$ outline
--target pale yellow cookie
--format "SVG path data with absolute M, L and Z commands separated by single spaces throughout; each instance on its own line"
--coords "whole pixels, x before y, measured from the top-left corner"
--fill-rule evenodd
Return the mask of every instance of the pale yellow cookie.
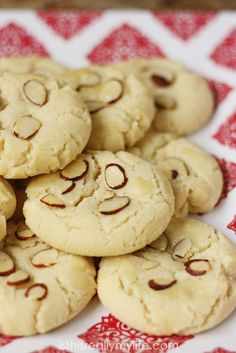
M 16 198 L 15 193 L 12 187 L 9 182 L 2 177 L 0 177 L 0 240 L 2 240 L 6 235 L 6 220 L 7 220 L 12 217 L 15 211 L 16 207 Z
M 129 255 L 104 259 L 101 261 L 98 277 L 98 295 L 104 306 L 115 316 L 124 323 L 147 334 L 162 336 L 177 334 L 183 335 L 194 334 L 210 329 L 224 320 L 236 308 L 236 247 L 227 238 L 207 224 L 191 219 L 181 218 L 183 219 L 173 219 L 164 234 L 156 241 L 141 251 Z
M 11 73 L 33 73 L 43 75 L 43 76 L 54 77 L 59 74 L 63 73 L 66 69 L 51 59 L 37 56 L 14 56 L 10 57 L 0 57 L 0 73 L 10 72 Z
M 15 193 L 12 187 L 8 181 L 1 177 L 0 178 L 0 213 L 7 219 L 11 218 L 13 215 L 15 211 L 16 207 L 16 198 Z
M 218 202 L 223 188 L 223 176 L 220 167 L 215 158 L 200 147 L 184 138 L 178 138 L 171 134 L 158 133 L 152 130 L 133 148 L 130 151 L 154 164 L 156 167 L 164 172 L 170 181 L 175 195 L 175 216 L 186 216 L 188 212 L 197 213 L 203 213 L 210 212 Z
M 138 76 L 141 81 L 145 84 L 149 91 L 153 95 L 155 102 L 156 112 L 153 125 L 157 131 L 174 133 L 180 135 L 188 135 L 198 130 L 209 121 L 212 116 L 214 107 L 214 102 L 213 95 L 206 81 L 200 76 L 189 71 L 182 65 L 173 61 L 165 59 L 138 59 L 120 63 L 114 66 L 126 72 L 132 72 Z
M 94 295 L 96 291 L 96 287 L 95 276 L 96 272 L 91 260 L 79 256 L 71 255 L 55 249 L 44 243 L 26 226 L 24 222 L 16 223 L 10 221 L 8 227 L 8 236 L 0 243 L 0 299 L 1 303 L 0 320 L 0 330 L 1 334 L 16 336 L 21 336 L 32 335 L 49 331 L 67 322 L 81 311 L 88 303 Z
M 106 67 L 93 66 L 70 72 L 57 76 L 62 84 L 67 83 L 79 91 L 83 99 L 87 103 L 92 119 L 92 131 L 87 148 L 94 150 L 105 150 L 118 151 L 134 145 L 149 129 L 153 120 L 155 111 L 153 99 L 147 89 L 137 77 L 133 74 L 125 73 L 121 70 L 114 69 L 108 66 Z
M 87 143 L 91 130 L 91 122 L 90 115 L 85 104 L 80 97 L 79 93 L 69 86 L 61 88 L 56 80 L 50 79 L 43 76 L 32 74 L 12 74 L 6 73 L 0 76 L 0 104 L 1 108 L 0 113 L 0 175 L 8 178 L 17 179 L 44 173 L 49 173 L 64 167 L 72 161 L 84 148 Z
M 28 198 L 24 206 L 24 214 L 28 225 L 42 240 L 55 247 L 71 253 L 89 256 L 110 256 L 129 253 L 143 247 L 157 238 L 166 228 L 173 214 L 174 208 L 174 199 L 171 186 L 167 178 L 153 166 L 147 162 L 127 152 L 120 152 L 114 153 L 105 151 L 82 154 L 77 160 L 61 171 L 47 176 L 41 176 L 31 181 L 26 190 Z

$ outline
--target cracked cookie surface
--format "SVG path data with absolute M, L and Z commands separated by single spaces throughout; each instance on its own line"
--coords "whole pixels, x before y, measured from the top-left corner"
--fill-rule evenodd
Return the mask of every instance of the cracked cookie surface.
M 0 244 L 0 297 L 1 303 L 0 324 L 0 333 L 8 335 L 21 336 L 47 332 L 65 323 L 75 316 L 85 307 L 96 292 L 96 287 L 95 276 L 96 272 L 91 260 L 86 258 L 65 253 L 57 250 L 44 243 L 32 233 L 23 221 L 18 223 L 10 221 L 8 224 L 8 235 Z
M 69 86 L 60 88 L 57 81 L 39 75 L 31 74 L 14 74 L 6 73 L 0 76 L 0 86 L 1 96 L 0 103 L 1 107 L 0 114 L 0 174 L 6 178 L 17 179 L 44 173 L 49 173 L 58 169 L 63 168 L 75 158 L 84 148 L 87 143 L 91 130 L 91 119 L 86 105 L 80 98 L 79 94 Z
M 174 61 L 163 59 L 138 59 L 120 63 L 114 66 L 129 72 L 134 72 L 145 85 L 153 96 L 155 102 L 156 112 L 153 125 L 157 131 L 174 133 L 180 135 L 188 135 L 200 129 L 211 118 L 214 107 L 214 102 L 213 95 L 206 81 L 201 77 L 189 71 L 182 65 Z
M 134 145 L 148 131 L 153 120 L 155 111 L 153 98 L 146 88 L 134 74 L 124 73 L 123 71 L 107 67 L 93 66 L 79 70 L 68 72 L 57 77 L 61 83 L 68 83 L 80 93 L 83 99 L 87 103 L 92 119 L 92 131 L 87 148 L 93 150 L 103 150 L 118 151 Z
M 28 225 L 41 239 L 55 247 L 76 254 L 91 256 L 108 256 L 124 254 L 141 248 L 156 239 L 166 228 L 173 214 L 174 208 L 174 199 L 172 189 L 168 179 L 152 165 L 136 156 L 126 152 L 120 152 L 114 153 L 106 151 L 98 151 L 81 155 L 77 160 L 60 172 L 51 175 L 38 177 L 31 181 L 26 190 L 28 198 L 24 205 L 24 214 Z
M 170 134 L 158 133 L 152 130 L 130 151 L 154 164 L 156 167 L 164 172 L 170 181 L 175 195 L 175 216 L 186 216 L 188 212 L 197 213 L 203 213 L 210 212 L 218 202 L 223 188 L 223 178 L 221 170 L 215 158 L 198 146 L 189 141 L 184 138 L 178 138 L 174 135 Z
M 104 306 L 114 315 L 126 324 L 148 334 L 157 335 L 186 334 L 194 334 L 211 328 L 223 321 L 235 308 L 236 304 L 236 247 L 224 236 L 210 226 L 196 220 L 184 218 L 180 219 L 172 219 L 169 226 L 163 235 L 144 249 L 130 255 L 103 259 L 100 265 L 98 276 L 98 295 Z
M 59 74 L 63 73 L 66 69 L 62 66 L 51 59 L 34 56 L 29 56 L 25 57 L 21 56 L 15 57 L 4 57 L 0 58 L 0 73 L 8 72 L 13 73 L 33 73 L 38 74 L 49 77 L 54 77 Z

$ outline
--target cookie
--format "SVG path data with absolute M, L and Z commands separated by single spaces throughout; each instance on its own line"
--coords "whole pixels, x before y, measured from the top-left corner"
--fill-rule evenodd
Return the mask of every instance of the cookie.
M 174 208 L 174 200 L 171 185 L 163 174 L 157 172 L 155 167 L 143 160 L 131 154 L 122 151 L 115 153 L 108 151 L 99 151 L 81 155 L 78 159 L 60 172 L 35 178 L 29 184 L 26 190 L 28 198 L 24 205 L 24 213 L 28 226 L 43 240 L 56 248 L 75 254 L 90 256 L 109 256 L 128 253 L 141 248 L 155 239 L 165 230 L 173 214 Z
M 6 220 L 11 218 L 13 215 L 15 211 L 16 207 L 16 197 L 13 189 L 9 182 L 4 179 L 4 178 L 0 177 L 0 240 L 2 240 L 6 235 Z
M 126 74 L 120 70 L 113 69 L 109 67 L 92 66 L 87 68 L 69 72 L 58 77 L 61 83 L 67 82 L 79 91 L 83 99 L 87 103 L 92 119 L 92 131 L 87 148 L 93 150 L 109 150 L 115 152 L 133 146 L 148 131 L 153 120 L 155 111 L 153 98 L 146 88 L 134 74 Z
M 15 193 L 12 187 L 8 181 L 1 177 L 0 178 L 0 212 L 6 219 L 10 219 L 13 215 L 15 211 L 16 207 L 16 198 Z
M 165 233 L 156 241 L 144 249 L 131 255 L 103 259 L 101 263 L 98 278 L 98 294 L 101 301 L 108 310 L 125 324 L 148 334 L 162 336 L 175 334 L 188 335 L 208 330 L 221 322 L 236 308 L 236 246 L 220 233 L 208 225 L 193 219 L 179 218 L 172 220 Z
M 0 57 L 0 73 L 8 72 L 13 73 L 33 73 L 38 74 L 49 77 L 54 77 L 59 74 L 63 73 L 66 69 L 51 59 L 35 56 L 29 56 L 25 57 L 21 56 L 14 57 Z
M 1 108 L 0 113 L 0 174 L 6 178 L 17 179 L 44 173 L 49 173 L 64 167 L 72 161 L 84 148 L 87 143 L 91 130 L 91 120 L 90 115 L 85 104 L 80 98 L 79 94 L 69 86 L 62 87 L 61 89 L 57 81 L 39 75 L 31 74 L 14 74 L 6 73 L 0 76 L 0 104 Z
M 44 243 L 31 232 L 24 222 L 18 223 L 10 222 L 8 226 L 8 235 L 1 244 L 0 259 L 1 257 L 0 274 L 0 292 L 1 308 L 0 319 L 1 333 L 7 335 L 20 336 L 33 335 L 39 333 L 44 333 L 57 327 L 67 322 L 81 311 L 88 303 L 96 292 L 95 276 L 96 272 L 91 260 L 79 256 L 71 255 L 61 251 L 56 250 Z
M 206 81 L 201 77 L 189 71 L 179 63 L 165 59 L 138 59 L 121 63 L 114 66 L 126 71 L 133 72 L 139 77 L 149 90 L 153 96 L 155 101 L 156 112 L 153 126 L 157 131 L 174 133 L 180 135 L 188 135 L 198 130 L 209 121 L 212 116 L 214 107 L 214 102 L 213 95 Z
M 188 212 L 197 213 L 203 213 L 210 212 L 218 202 L 223 188 L 223 178 L 221 170 L 215 158 L 209 154 L 203 149 L 184 138 L 178 138 L 172 134 L 158 133 L 154 131 L 150 131 L 131 151 L 136 154 L 154 164 L 157 168 L 162 170 L 171 182 L 175 197 L 175 216 L 186 216 Z

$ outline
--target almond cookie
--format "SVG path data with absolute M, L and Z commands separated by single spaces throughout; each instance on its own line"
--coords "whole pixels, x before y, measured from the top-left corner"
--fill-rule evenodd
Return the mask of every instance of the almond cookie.
M 157 238 L 166 228 L 173 214 L 174 208 L 174 201 L 172 189 L 168 180 L 162 173 L 158 173 L 155 167 L 143 160 L 127 152 L 119 152 L 115 154 L 109 151 L 85 153 L 60 172 L 35 178 L 28 186 L 26 190 L 28 198 L 24 205 L 24 213 L 28 226 L 43 240 L 56 248 L 75 254 L 90 256 L 108 256 L 129 253 L 143 247 Z
M 16 197 L 13 189 L 9 182 L 4 179 L 4 178 L 0 177 L 0 240 L 2 240 L 6 235 L 6 220 L 12 217 L 15 211 L 16 207 Z
M 1 177 L 0 178 L 0 212 L 6 219 L 10 219 L 13 215 L 15 211 L 16 207 L 16 198 L 15 193 L 12 187 L 8 181 Z
M 57 81 L 39 75 L 31 74 L 14 74 L 6 73 L 0 76 L 0 103 L 1 107 L 0 116 L 0 174 L 6 178 L 17 179 L 44 173 L 49 173 L 65 166 L 75 159 L 78 154 L 82 151 L 87 143 L 91 130 L 91 120 L 90 115 L 85 104 L 80 98 L 79 93 L 69 86 L 60 88 Z
M 92 118 L 92 131 L 87 148 L 94 150 L 103 150 L 118 151 L 134 145 L 148 131 L 153 120 L 155 111 L 154 104 L 154 100 L 146 88 L 134 74 L 125 74 L 123 71 L 106 67 L 93 66 L 86 68 L 70 72 L 57 77 L 62 82 L 70 83 L 81 95 L 83 99 L 87 104 Z
M 101 301 L 110 312 L 127 325 L 151 335 L 167 335 L 178 334 L 183 335 L 194 334 L 211 328 L 223 321 L 235 308 L 236 304 L 236 247 L 227 238 L 207 224 L 191 219 L 184 218 L 180 219 L 173 219 L 164 234 L 156 241 L 144 249 L 131 255 L 103 259 L 101 263 L 98 278 L 98 294 Z
M 174 133 L 180 135 L 188 135 L 200 129 L 211 118 L 214 107 L 214 102 L 213 95 L 207 83 L 202 77 L 190 72 L 182 65 L 174 61 L 163 59 L 139 59 L 130 61 L 124 62 L 114 66 L 129 72 L 133 72 L 139 77 L 149 90 L 153 96 L 155 101 L 156 112 L 153 125 L 157 131 Z
M 71 255 L 55 249 L 44 243 L 38 238 L 34 234 L 23 222 L 15 223 L 11 221 L 8 226 L 8 235 L 1 243 L 0 260 L 0 296 L 1 302 L 0 325 L 2 334 L 17 336 L 28 335 L 33 335 L 39 333 L 44 333 L 57 327 L 67 322 L 81 311 L 85 307 L 96 292 L 95 276 L 96 272 L 91 260 L 79 256 Z
M 44 76 L 53 77 L 64 72 L 66 69 L 54 61 L 50 59 L 36 56 L 29 56 L 25 57 L 21 56 L 14 57 L 0 57 L 0 73 L 8 72 L 15 73 L 34 73 L 39 74 Z
M 223 188 L 223 177 L 220 167 L 214 157 L 198 146 L 183 138 L 178 138 L 171 134 L 158 133 L 154 131 L 150 131 L 131 151 L 141 157 L 154 164 L 159 169 L 163 171 L 171 182 L 175 197 L 175 216 L 186 216 L 188 212 L 197 213 L 203 213 L 210 212 L 218 202 Z

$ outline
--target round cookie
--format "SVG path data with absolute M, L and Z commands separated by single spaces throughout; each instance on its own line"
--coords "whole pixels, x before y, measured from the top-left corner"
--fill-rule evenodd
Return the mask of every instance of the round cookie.
M 66 69 L 51 59 L 35 56 L 29 56 L 25 57 L 21 56 L 15 57 L 0 57 L 0 73 L 8 72 L 13 73 L 33 73 L 38 74 L 49 77 L 54 77 L 64 72 Z
M 2 177 L 0 177 L 0 240 L 2 240 L 6 235 L 6 220 L 12 217 L 15 211 L 16 207 L 16 197 L 13 189 L 9 182 Z
M 192 219 L 178 218 L 172 220 L 164 234 L 156 241 L 141 251 L 129 255 L 104 259 L 100 264 L 100 269 L 98 275 L 98 294 L 102 303 L 110 312 L 127 325 L 151 335 L 165 336 L 175 334 L 185 335 L 197 333 L 209 329 L 223 321 L 235 308 L 236 304 L 236 247 L 227 238 L 207 224 Z
M 189 71 L 182 65 L 173 61 L 165 59 L 138 59 L 124 62 L 114 66 L 129 72 L 133 72 L 139 77 L 149 90 L 153 96 L 155 101 L 156 112 L 153 126 L 157 131 L 174 133 L 180 135 L 188 135 L 200 129 L 212 116 L 214 108 L 214 102 L 213 95 L 206 81 L 201 77 Z
M 0 104 L 1 108 L 0 113 L 0 174 L 6 178 L 17 179 L 44 173 L 49 173 L 58 169 L 63 168 L 75 158 L 84 148 L 87 143 L 91 130 L 91 119 L 86 105 L 80 98 L 79 94 L 69 86 L 60 88 L 58 82 L 40 75 L 30 74 L 14 74 L 6 73 L 0 76 Z
M 158 133 L 154 131 L 150 131 L 131 151 L 141 157 L 152 163 L 165 173 L 171 183 L 175 197 L 175 216 L 186 216 L 188 212 L 197 213 L 203 213 L 210 212 L 218 202 L 223 188 L 223 176 L 219 165 L 214 157 L 198 146 L 183 138 L 178 138 L 171 134 Z
M 1 177 L 0 178 L 0 213 L 7 219 L 11 218 L 13 215 L 15 211 L 16 207 L 16 198 L 15 193 L 12 187 L 8 181 Z
M 96 272 L 91 260 L 82 257 L 68 254 L 50 247 L 35 236 L 23 222 L 19 223 L 10 222 L 8 226 L 8 235 L 1 244 L 0 256 L 1 260 L 0 271 L 0 293 L 1 307 L 0 318 L 1 334 L 20 336 L 33 335 L 39 333 L 44 333 L 57 327 L 67 322 L 81 311 L 85 307 L 96 292 L 96 285 L 95 278 Z
M 157 172 L 155 167 L 134 155 L 122 151 L 115 154 L 109 151 L 101 151 L 84 154 L 59 173 L 38 177 L 30 182 L 26 190 L 28 198 L 24 205 L 24 213 L 28 226 L 43 240 L 56 248 L 75 254 L 90 256 L 113 256 L 132 252 L 143 247 L 157 238 L 166 228 L 173 214 L 174 208 L 174 200 L 171 185 L 163 174 Z
M 153 98 L 147 89 L 135 75 L 126 73 L 120 70 L 114 69 L 108 66 L 106 67 L 93 66 L 70 72 L 57 76 L 61 83 L 66 82 L 79 91 L 83 99 L 87 103 L 92 119 L 92 131 L 87 148 L 93 150 L 103 150 L 118 151 L 134 145 L 149 129 L 153 120 L 155 111 Z

